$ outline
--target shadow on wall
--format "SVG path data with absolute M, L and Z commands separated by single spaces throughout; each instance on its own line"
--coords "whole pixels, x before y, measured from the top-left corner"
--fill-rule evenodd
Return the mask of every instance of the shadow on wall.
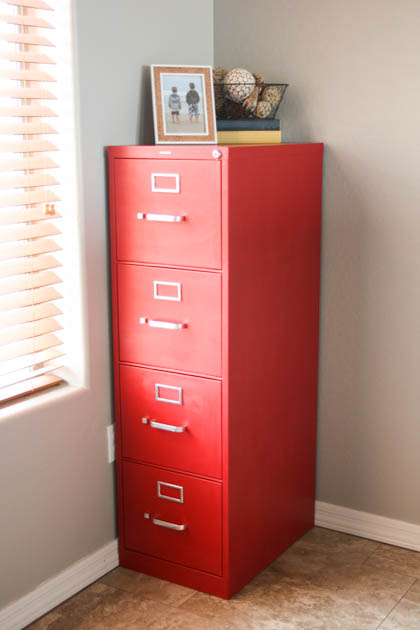
M 150 73 L 150 66 L 143 65 L 141 69 L 140 104 L 138 113 L 137 130 L 137 137 L 140 145 L 144 144 L 149 145 L 154 145 L 153 111 L 152 102 L 152 93 Z
M 317 498 L 331 502 L 338 501 L 337 497 L 344 497 L 347 505 L 369 504 L 369 496 L 380 488 L 378 464 L 372 468 L 372 453 L 377 441 L 372 429 L 373 417 L 367 422 L 368 409 L 380 404 L 375 398 L 371 377 L 366 371 L 371 346 L 372 326 L 369 315 L 373 308 L 372 303 L 378 298 L 372 295 L 371 277 L 372 249 L 386 256 L 387 244 L 370 209 L 370 202 L 360 192 L 363 173 L 367 167 L 360 162 L 355 169 L 354 155 L 328 145 L 325 149 L 324 174 L 324 189 L 323 278 L 321 315 L 319 416 L 322 420 L 319 425 L 318 479 Z M 339 468 L 353 471 L 351 484 L 342 485 L 344 476 L 331 474 Z M 329 488 L 329 496 L 320 495 L 320 488 Z M 323 451 L 324 444 L 329 444 L 328 452 Z M 335 261 L 334 265 L 326 263 L 326 259 Z M 334 449 L 330 450 L 333 435 Z
M 289 88 L 285 95 L 284 100 L 280 106 L 280 118 L 283 130 L 282 134 L 284 142 L 290 142 L 294 143 L 299 142 L 316 142 L 320 141 L 319 127 L 317 125 L 311 110 L 311 106 L 308 100 L 300 86 L 292 86 L 293 90 Z

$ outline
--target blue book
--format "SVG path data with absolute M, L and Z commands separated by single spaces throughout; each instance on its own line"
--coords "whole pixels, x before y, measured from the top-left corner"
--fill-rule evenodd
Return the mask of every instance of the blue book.
M 280 119 L 259 119 L 255 118 L 253 119 L 220 119 L 216 120 L 217 131 L 228 131 L 251 130 L 257 131 L 260 130 L 280 130 Z

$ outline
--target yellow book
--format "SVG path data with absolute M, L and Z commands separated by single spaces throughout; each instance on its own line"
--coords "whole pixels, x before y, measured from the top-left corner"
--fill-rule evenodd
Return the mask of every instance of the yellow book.
M 218 144 L 281 144 L 281 130 L 231 130 L 227 131 L 217 131 L 217 138 Z

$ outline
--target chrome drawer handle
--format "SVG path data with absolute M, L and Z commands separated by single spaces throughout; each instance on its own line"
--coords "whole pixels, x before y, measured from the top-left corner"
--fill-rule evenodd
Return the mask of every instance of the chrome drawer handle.
M 185 531 L 187 528 L 187 524 L 183 524 L 181 525 L 169 522 L 164 521 L 154 518 L 152 520 L 153 524 L 173 530 L 178 531 Z
M 137 213 L 137 219 L 158 222 L 170 222 L 174 223 L 181 222 L 186 220 L 186 216 L 182 215 L 167 215 L 163 214 L 141 213 Z
M 187 327 L 187 323 L 177 323 L 153 320 L 143 317 L 139 317 L 139 324 L 146 324 L 150 327 L 166 329 L 173 330 L 179 330 Z
M 176 426 L 158 422 L 151 419 L 150 424 L 151 428 L 167 431 L 177 433 L 181 433 L 187 430 L 187 426 Z M 149 420 L 146 416 L 141 419 L 143 424 L 148 424 Z
M 186 427 L 184 426 L 177 426 L 161 423 L 154 421 L 150 421 L 150 426 L 153 428 L 166 431 L 177 433 L 181 433 L 186 431 Z

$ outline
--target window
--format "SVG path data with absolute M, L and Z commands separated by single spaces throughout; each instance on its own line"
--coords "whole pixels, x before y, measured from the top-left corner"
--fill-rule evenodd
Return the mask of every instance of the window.
M 60 276 L 62 242 L 60 223 L 61 202 L 57 193 L 60 189 L 60 140 L 55 123 L 59 105 L 54 87 L 57 76 L 54 19 L 55 2 L 50 5 L 42 0 L 7 0 L 1 3 L 2 41 L 0 52 L 1 73 L 0 104 L 0 184 L 0 403 L 62 382 L 58 373 L 63 357 Z

